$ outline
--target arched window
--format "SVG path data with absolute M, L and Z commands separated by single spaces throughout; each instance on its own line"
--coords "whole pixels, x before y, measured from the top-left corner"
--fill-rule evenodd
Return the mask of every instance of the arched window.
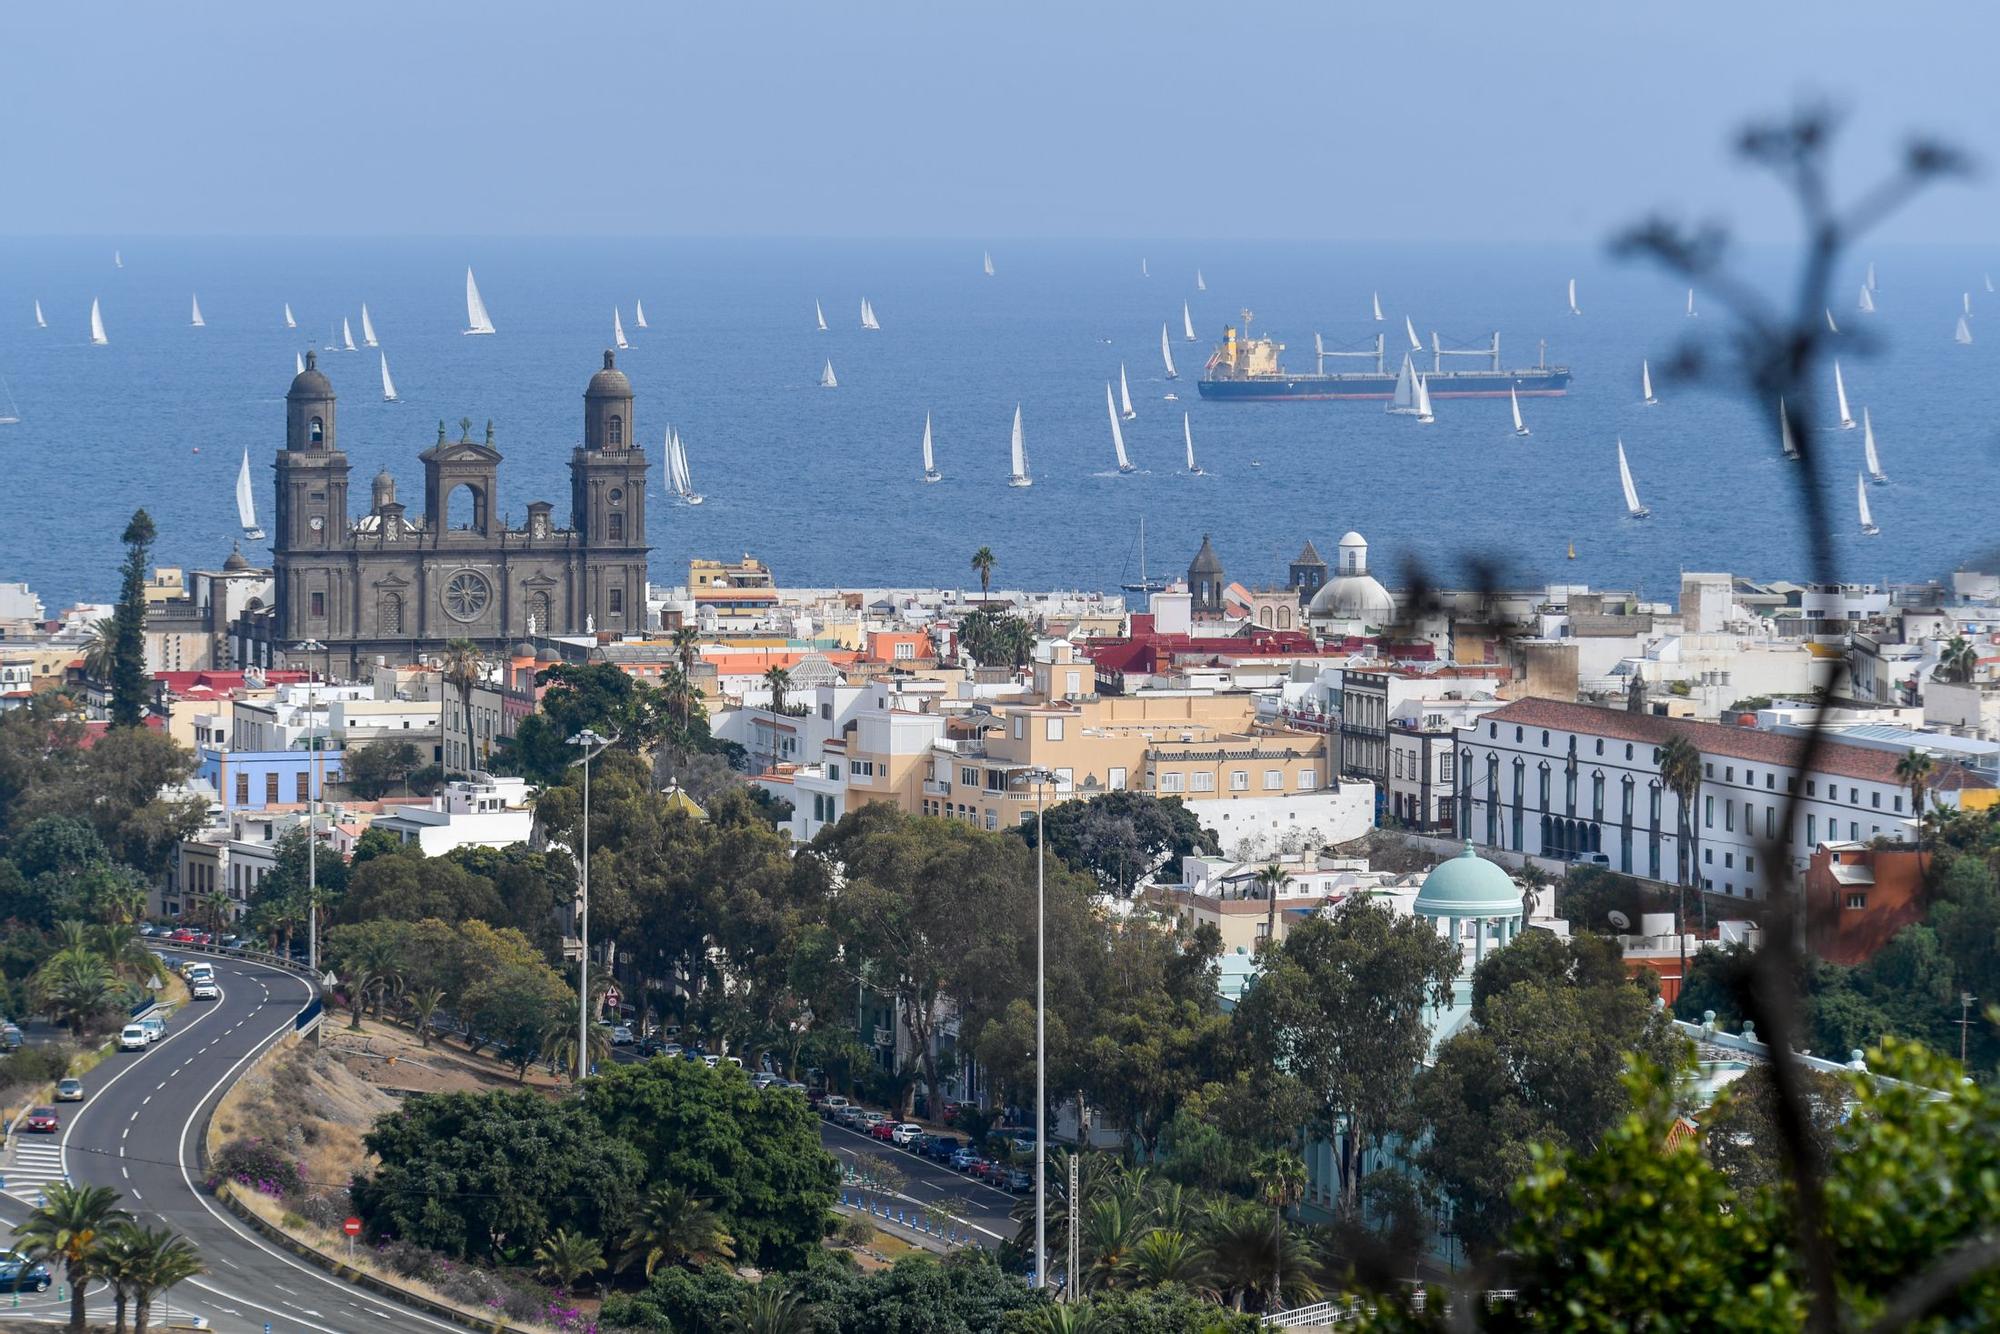
M 622 415 L 613 414 L 608 418 L 607 441 L 608 445 L 616 447 L 622 447 L 623 441 L 623 426 Z
M 308 434 L 309 442 L 316 444 L 322 443 L 324 438 L 324 423 L 320 417 L 316 416 L 310 419 Z
M 1264 628 L 1273 628 L 1272 610 L 1268 605 L 1258 609 L 1258 624 Z
M 400 636 L 403 632 L 403 601 L 400 595 L 393 592 L 381 594 L 378 605 L 378 632 L 385 636 Z
M 1281 607 L 1278 614 L 1278 628 L 1287 630 L 1293 627 L 1292 610 L 1288 607 Z
M 550 598 L 547 592 L 536 592 L 529 595 L 527 602 L 527 616 L 535 632 L 547 634 L 552 632 L 550 621 Z

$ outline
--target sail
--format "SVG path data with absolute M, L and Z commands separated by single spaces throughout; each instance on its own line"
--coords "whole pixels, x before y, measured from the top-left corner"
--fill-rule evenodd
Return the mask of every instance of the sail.
M 1642 401 L 1647 404 L 1653 404 L 1657 402 L 1650 377 L 1649 361 L 1642 359 Z
M 393 402 L 397 400 L 397 394 L 387 365 L 385 352 L 379 352 L 383 401 Z
M 1831 332 L 1837 335 L 1839 330 L 1829 307 L 1825 313 L 1826 321 Z
M 1859 294 L 1858 309 L 1863 313 L 1874 313 L 1875 307 L 1870 289 L 1864 285 Z
M 476 284 L 472 269 L 468 267 L 466 275 L 466 298 L 468 314 L 468 328 L 462 332 L 471 335 L 494 334 L 496 331 Z
M 1954 338 L 1957 343 L 1964 345 L 1972 343 L 1972 335 L 1968 324 L 1962 315 L 1957 321 Z
M 366 304 L 361 305 L 361 319 L 363 343 L 370 348 L 377 348 L 379 344 Z
M 1697 312 L 1695 306 L 1695 295 L 1693 287 L 1687 290 L 1686 305 L 1686 316 L 1691 318 L 1697 316 Z
M 1119 388 L 1120 407 L 1124 417 L 1129 420 L 1137 418 L 1132 403 L 1124 365 L 1121 361 L 1120 369 Z
M 1857 473 L 1857 498 L 1861 530 L 1864 535 L 1872 535 L 1880 531 L 1873 519 L 1867 492 L 1867 481 L 1864 475 Z
M 1869 476 L 1878 483 L 1887 480 L 1879 461 L 1876 442 L 1868 409 L 1864 405 L 1863 416 L 1864 442 L 1864 463 Z
M 1617 447 L 1618 461 L 1621 485 L 1629 516 L 1642 518 L 1649 513 L 1640 502 L 1622 443 L 1620 438 Z
M 295 351 L 295 375 L 299 374 L 303 374 L 304 370 L 303 356 Z
M 1149 278 L 1150 276 L 1146 258 L 1142 257 L 1141 262 L 1141 266 L 1142 278 Z
M 1518 403 L 1518 394 L 1516 388 L 1510 385 L 1510 403 L 1512 414 L 1514 433 L 1518 436 L 1527 436 L 1529 432 L 1525 426 Z
M 1422 352 L 1423 344 L 1415 332 L 1411 318 L 1406 315 L 1406 330 L 1412 351 Z
M 1574 315 L 1580 315 L 1580 310 L 1577 305 L 1576 280 L 1572 277 L 1568 282 L 1568 301 L 1570 313 Z
M 861 303 L 861 323 L 863 328 L 869 330 L 879 330 L 879 324 L 871 303 L 864 297 Z
M 350 321 L 343 316 L 342 327 L 342 334 L 344 350 L 354 351 L 358 350 L 354 341 Z
M 114 249 L 114 268 L 123 269 L 122 255 L 120 251 Z
M 829 359 L 825 363 L 820 382 L 821 387 L 828 388 L 838 387 L 838 383 Z
M 1198 267 L 1196 275 L 1196 287 L 1198 291 L 1206 291 L 1206 285 L 1202 272 Z
M 923 471 L 926 478 L 937 476 L 934 462 L 931 419 L 927 412 L 925 420 L 922 444 Z
M 90 316 L 91 330 L 91 342 L 95 345 L 107 345 L 108 341 L 98 299 L 94 298 L 92 304 Z
M 635 326 L 641 330 L 649 328 L 646 320 L 642 301 L 635 299 Z
M 1990 274 L 1983 275 L 1985 290 L 1989 293 L 1995 292 L 1995 286 Z
M 34 301 L 34 317 L 37 328 L 46 328 L 47 324 L 41 307 L 38 299 Z
M 1416 407 L 1417 420 L 1421 423 L 1429 423 L 1435 420 L 1432 404 L 1425 376 L 1417 375 L 1415 385 Z
M 989 251 L 982 251 L 982 265 L 985 276 L 991 277 L 995 275 L 995 271 L 993 261 Z
M 1184 337 L 1187 342 L 1196 342 L 1196 333 L 1192 321 L 1188 304 L 1184 299 L 1183 308 L 1183 315 Z
M 1834 375 L 1840 428 L 1845 429 L 1853 429 L 1856 423 L 1852 418 L 1839 361 L 1836 357 L 1834 364 Z
M 1386 409 L 1389 413 L 1403 415 L 1414 415 L 1417 410 L 1414 367 L 1407 352 L 1395 386 L 1393 395 Z
M 1780 397 L 1779 410 L 1781 434 L 1781 447 L 1785 457 L 1792 460 L 1798 459 L 1800 455 L 1790 422 L 1784 398 Z
M 1161 345 L 1166 377 L 1171 380 L 1178 378 L 1178 373 L 1171 354 L 1168 326 L 1163 322 L 1161 340 Z
M 1383 322 L 1384 318 L 1379 297 L 1379 292 L 1375 292 L 1372 297 L 1373 305 L 1373 319 L 1377 322 Z
M 295 329 L 297 326 L 294 316 L 288 303 L 285 303 L 283 309 L 283 315 L 285 327 L 289 329 Z
M 198 296 L 193 296 L 191 300 L 191 315 L 190 326 L 198 328 L 205 327 L 205 322 L 198 301 Z
M 692 486 L 691 473 L 684 444 L 676 428 L 669 428 L 667 449 L 668 461 L 668 483 L 670 491 L 678 497 L 690 503 L 698 503 L 700 498 Z
M 1120 472 L 1134 471 L 1126 452 L 1117 410 L 1114 403 L 1110 386 L 1107 381 L 1106 392 L 1107 411 L 1110 421 L 1117 466 Z
M 1022 422 L 1021 408 L 1018 403 L 1013 420 L 1010 443 L 1011 463 L 1010 485 L 1024 486 L 1030 483 Z
M 249 454 L 245 448 L 235 488 L 235 498 L 240 524 L 247 536 L 262 538 L 262 533 L 257 524 L 254 505 L 254 492 Z
M 626 350 L 629 346 L 618 309 L 614 306 L 614 324 L 613 339 L 615 348 L 619 350 Z
M 1191 424 L 1189 414 L 1184 411 L 1183 420 L 1187 470 L 1190 474 L 1203 472 L 1197 464 L 1191 434 Z

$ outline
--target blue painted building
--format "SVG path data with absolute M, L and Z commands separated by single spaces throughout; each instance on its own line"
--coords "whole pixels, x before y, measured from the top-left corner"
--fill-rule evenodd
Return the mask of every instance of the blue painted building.
M 195 775 L 212 787 L 226 813 L 301 805 L 314 798 L 324 800 L 324 785 L 342 779 L 344 751 L 336 749 L 321 750 L 316 757 L 311 750 L 258 751 L 232 751 L 201 748 Z

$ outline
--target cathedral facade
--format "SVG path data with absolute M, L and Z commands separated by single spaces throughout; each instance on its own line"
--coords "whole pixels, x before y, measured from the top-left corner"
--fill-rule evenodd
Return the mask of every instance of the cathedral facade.
M 609 351 L 585 390 L 582 444 L 571 451 L 571 513 L 562 525 L 548 500 L 529 503 L 524 524 L 511 528 L 496 518 L 500 462 L 489 423 L 484 442 L 473 439 L 469 426 L 453 441 L 440 423 L 436 444 L 423 452 L 423 509 L 414 515 L 396 498 L 395 479 L 385 471 L 374 479 L 366 512 L 349 513 L 349 462 L 338 444 L 335 394 L 311 353 L 287 394 L 286 444 L 276 460 L 274 591 L 277 653 L 320 661 L 318 649 L 299 656 L 296 644 L 318 641 L 334 669 L 356 670 L 377 656 L 403 663 L 463 637 L 492 652 L 531 634 L 638 633 L 646 628 L 647 555 L 646 524 L 647 462 L 634 426 L 632 387 Z

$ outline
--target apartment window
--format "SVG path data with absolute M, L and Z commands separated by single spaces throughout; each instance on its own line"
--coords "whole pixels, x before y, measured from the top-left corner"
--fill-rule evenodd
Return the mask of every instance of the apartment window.
M 1550 732 L 1544 729 L 1541 733 L 1541 743 L 1542 747 L 1547 748 L 1550 743 Z
M 1604 752 L 1604 742 L 1602 738 L 1598 738 L 1595 742 L 1595 752 L 1598 756 L 1602 756 Z
M 1745 785 L 1754 787 L 1755 783 L 1754 771 L 1746 768 L 1745 775 Z
M 1263 789 L 1269 791 L 1283 791 L 1284 777 L 1282 770 L 1272 769 L 1264 771 L 1263 782 Z
M 1714 778 L 1712 763 L 1704 762 L 1704 777 L 1710 779 Z
M 1049 741 L 1062 741 L 1064 736 L 1064 718 L 1051 716 L 1045 720 L 1045 739 Z
M 900 641 L 892 644 L 892 660 L 913 660 L 917 657 L 915 641 Z
M 1805 784 L 1807 797 L 1811 797 L 1816 795 L 1816 781 L 1808 779 Z
M 250 803 L 250 785 L 248 773 L 239 772 L 236 776 L 235 783 L 235 804 L 240 807 L 247 807 Z
M 1600 774 L 1594 774 L 1592 780 L 1592 819 L 1601 822 L 1603 818 L 1604 790 L 1604 777 Z
M 1247 770 L 1238 769 L 1230 771 L 1230 791 L 1246 791 L 1249 787 L 1249 778 Z
M 1539 771 L 1538 797 L 1541 810 L 1546 812 L 1549 806 L 1550 784 L 1550 776 L 1548 768 L 1544 767 Z
M 1489 737 L 1497 740 L 1497 724 L 1493 724 L 1489 723 Z
M 1066 767 L 1054 769 L 1055 783 L 1058 794 L 1065 794 L 1071 791 L 1073 780 L 1073 769 Z
M 1725 852 L 1724 861 L 1725 868 L 1733 868 L 1733 863 L 1734 857 L 1732 852 Z
M 1733 766 L 1726 766 L 1725 773 L 1725 782 L 1734 783 L 1734 773 Z
M 989 831 L 997 830 L 997 813 L 992 807 L 984 810 L 984 827 Z
M 1714 797 L 1710 795 L 1704 798 L 1704 825 L 1708 828 L 1714 828 Z
M 1754 855 L 1746 854 L 1744 869 L 1748 872 L 1755 872 L 1755 860 Z
M 1725 831 L 1734 832 L 1734 805 L 1731 799 L 1725 798 L 1723 804 L 1725 819 Z
M 1817 838 L 1817 816 L 1808 812 L 1806 819 L 1806 835 L 1805 840 L 1808 847 L 1816 846 Z
M 1025 738 L 1025 718 L 1017 713 L 1012 720 L 1012 734 L 1014 739 L 1020 740 Z
M 1211 792 L 1215 790 L 1215 777 L 1213 773 L 1208 771 L 1196 771 L 1191 774 L 1190 788 L 1195 792 Z
M 1442 751 L 1438 757 L 1438 778 L 1441 783 L 1449 784 L 1455 781 L 1454 770 L 1454 754 L 1449 751 Z
M 1900 813 L 1902 809 L 1902 799 L 1900 795 L 1892 795 L 1892 812 Z
M 1862 892 L 1851 892 L 1846 897 L 1845 905 L 1848 910 L 1866 910 L 1866 894 Z
M 1705 864 L 1713 864 L 1713 847 L 1703 848 L 1703 860 Z
M 1881 792 L 1879 790 L 1871 792 L 1871 806 L 1875 809 L 1879 809 L 1881 805 Z
M 1108 770 L 1107 787 L 1111 790 L 1124 790 L 1127 785 L 1127 769 L 1121 766 L 1112 767 Z
M 1298 773 L 1296 785 L 1298 791 L 1307 791 L 1314 790 L 1316 786 L 1316 775 L 1312 769 L 1303 769 Z
M 965 767 L 960 770 L 960 783 L 965 786 L 972 787 L 977 785 L 979 781 L 977 769 Z
M 1632 760 L 1634 756 L 1634 748 L 1631 743 L 1627 743 L 1624 748 L 1624 758 L 1628 761 Z
M 1849 798 L 1850 804 L 1859 806 L 1859 792 L 1858 788 L 1849 787 Z
M 826 766 L 826 775 L 829 781 L 839 781 L 841 774 L 841 769 L 839 764 L 835 762 L 829 762 Z
M 873 761 L 853 761 L 850 766 L 850 771 L 871 778 L 875 775 L 877 764 Z
M 1849 835 L 1850 841 L 1859 842 L 1859 826 L 1857 821 L 1851 821 L 1849 827 L 1850 833 Z
M 831 720 L 831 705 L 828 703 L 821 703 L 818 707 L 819 716 L 823 720 Z
M 1077 671 L 1068 671 L 1066 675 L 1066 693 L 1073 696 L 1081 693 L 1081 673 Z
M 295 775 L 295 789 L 294 802 L 305 803 L 310 800 L 310 775 L 303 771 Z
M 1164 772 L 1159 775 L 1159 790 L 1164 793 L 1178 793 L 1185 790 L 1185 782 L 1183 774 L 1176 772 Z
M 266 805 L 276 805 L 280 800 L 280 778 L 277 773 L 273 772 L 265 774 L 265 786 L 264 801 Z
M 1518 725 L 1515 730 L 1515 739 L 1518 744 L 1524 740 L 1524 729 Z
M 1764 836 L 1767 840 L 1776 837 L 1775 822 L 1776 806 L 1766 806 L 1765 811 L 1765 823 Z

